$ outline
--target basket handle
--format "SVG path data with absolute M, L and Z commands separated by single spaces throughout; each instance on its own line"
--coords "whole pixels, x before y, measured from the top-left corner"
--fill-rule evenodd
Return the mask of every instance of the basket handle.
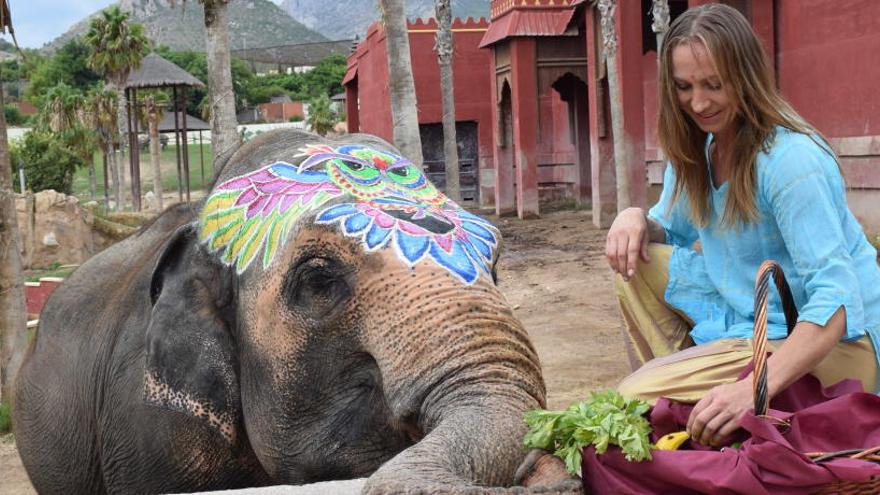
M 753 340 L 753 390 L 756 415 L 766 415 L 769 405 L 766 361 L 767 363 L 767 313 L 769 282 L 771 274 L 779 292 L 785 317 L 788 335 L 792 332 L 797 320 L 798 314 L 790 289 L 780 265 L 776 261 L 768 260 L 763 262 L 757 273 L 755 289 L 755 322 Z

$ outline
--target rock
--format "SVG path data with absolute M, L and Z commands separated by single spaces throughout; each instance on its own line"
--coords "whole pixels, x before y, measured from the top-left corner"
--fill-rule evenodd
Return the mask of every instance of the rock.
M 158 199 L 153 191 L 147 191 L 144 196 L 144 204 L 146 209 L 153 210 L 158 210 Z
M 95 216 L 91 211 L 83 207 L 76 198 L 51 190 L 16 196 L 17 219 L 21 241 L 23 268 L 46 268 L 54 263 L 71 264 L 80 264 L 113 242 L 95 229 Z
M 50 247 L 55 247 L 59 246 L 55 233 L 50 231 L 46 233 L 43 237 L 42 241 L 43 245 Z

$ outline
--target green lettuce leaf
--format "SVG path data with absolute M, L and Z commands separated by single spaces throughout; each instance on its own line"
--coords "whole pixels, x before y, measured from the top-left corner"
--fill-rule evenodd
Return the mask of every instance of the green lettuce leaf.
M 588 400 L 575 403 L 564 411 L 530 410 L 523 416 L 529 430 L 524 437 L 525 449 L 538 448 L 550 451 L 563 460 L 569 473 L 581 475 L 582 448 L 593 444 L 598 454 L 605 453 L 609 445 L 619 446 L 628 461 L 651 460 L 649 436 L 651 432 L 650 424 L 645 416 L 651 407 L 642 400 L 628 400 L 615 391 L 610 390 L 603 392 L 593 392 Z

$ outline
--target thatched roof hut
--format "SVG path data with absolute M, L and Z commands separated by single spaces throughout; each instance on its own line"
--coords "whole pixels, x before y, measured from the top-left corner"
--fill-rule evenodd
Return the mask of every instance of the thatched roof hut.
M 144 57 L 139 68 L 131 71 L 126 82 L 125 88 L 156 88 L 182 86 L 191 87 L 205 87 L 205 84 L 177 65 L 155 53 L 151 53 Z
M 198 131 L 211 130 L 211 125 L 204 121 L 188 113 L 186 119 L 187 125 L 187 131 Z M 175 125 L 174 112 L 165 112 L 162 119 L 159 124 L 158 127 L 159 132 L 174 132 L 176 129 Z
M 164 117 L 169 118 L 171 125 L 165 128 L 175 131 L 175 142 L 187 144 L 187 131 L 192 128 L 192 123 L 188 121 L 184 105 L 187 89 L 192 87 L 204 88 L 205 84 L 175 64 L 154 53 L 150 53 L 142 59 L 140 66 L 130 72 L 125 84 L 128 111 L 127 123 L 130 149 L 135 149 L 138 145 L 138 119 L 132 117 L 139 106 L 137 93 L 139 89 L 160 88 L 172 88 L 171 112 Z M 178 149 L 176 156 L 179 180 L 178 185 L 179 199 L 183 200 L 184 190 L 186 194 L 186 200 L 190 201 L 189 166 L 189 157 L 188 146 L 183 146 L 183 150 Z M 130 153 L 129 157 L 132 174 L 132 202 L 135 210 L 139 212 L 141 207 L 140 164 L 140 153 Z M 206 123 L 197 118 L 197 121 L 209 128 Z M 200 133 L 200 149 L 201 147 L 201 129 L 197 129 Z

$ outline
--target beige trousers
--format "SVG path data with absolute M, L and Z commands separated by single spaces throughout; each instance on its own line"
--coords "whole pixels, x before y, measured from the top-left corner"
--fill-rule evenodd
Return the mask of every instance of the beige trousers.
M 684 402 L 695 402 L 716 385 L 734 382 L 752 358 L 752 339 L 723 339 L 696 347 L 688 334 L 693 322 L 665 302 L 664 296 L 668 281 L 668 266 L 673 247 L 661 244 L 649 244 L 650 263 L 641 263 L 635 275 L 627 283 L 618 275 L 616 282 L 616 293 L 625 325 L 625 335 L 631 360 L 636 371 L 622 380 L 618 387 L 619 392 L 627 397 L 643 399 L 652 404 L 661 396 Z M 856 341 L 840 342 L 812 372 L 826 387 L 846 378 L 860 379 L 866 390 L 875 391 L 877 367 L 874 349 L 869 336 Z M 777 349 L 783 340 L 772 340 L 767 344 L 771 351 Z

